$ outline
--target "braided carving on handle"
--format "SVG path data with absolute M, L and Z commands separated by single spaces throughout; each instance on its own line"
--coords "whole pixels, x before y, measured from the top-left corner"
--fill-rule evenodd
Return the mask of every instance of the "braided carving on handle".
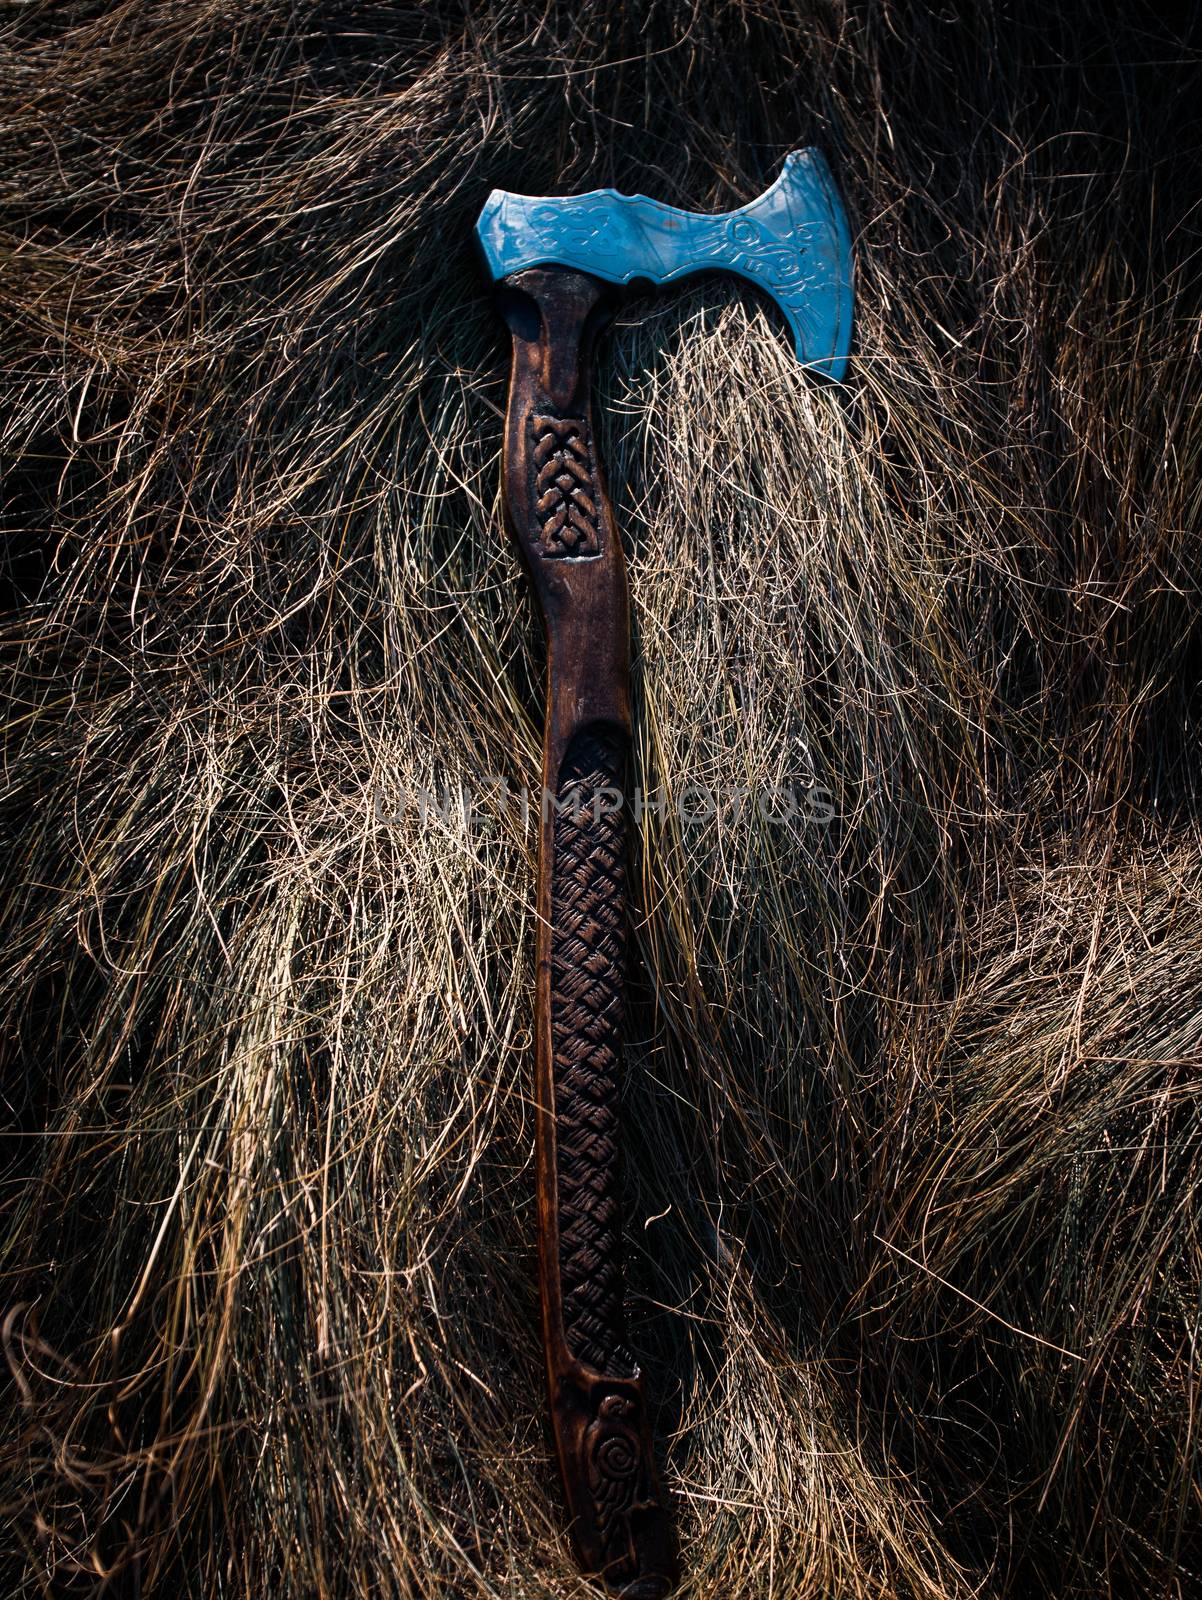
M 619 1040 L 623 1014 L 626 902 L 625 823 L 621 808 L 624 762 L 616 741 L 588 728 L 574 738 L 561 770 L 556 801 L 551 906 L 551 1029 L 558 1159 L 558 1197 L 564 1330 L 573 1354 L 601 1372 L 631 1374 L 634 1366 L 625 1344 L 618 1130 Z
M 595 464 L 587 424 L 582 419 L 547 416 L 533 416 L 531 423 L 535 508 L 540 528 L 541 553 L 548 557 L 591 557 L 600 553 Z

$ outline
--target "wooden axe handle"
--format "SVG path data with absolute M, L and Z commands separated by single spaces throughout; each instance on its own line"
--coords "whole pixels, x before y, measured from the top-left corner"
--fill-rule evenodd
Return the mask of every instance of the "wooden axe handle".
M 625 1341 L 618 1129 L 619 1078 L 627 915 L 624 791 L 630 742 L 628 597 L 623 557 L 601 476 L 591 418 L 589 362 L 593 337 L 607 319 L 608 286 L 585 274 L 560 268 L 530 268 L 503 280 L 499 300 L 514 339 L 502 475 L 506 517 L 530 572 L 547 631 L 548 674 L 539 855 L 535 1081 L 540 1283 L 551 1416 L 575 1544 L 583 1567 L 632 1600 L 659 1600 L 676 1575 L 670 1521 L 655 1466 L 643 1382 Z

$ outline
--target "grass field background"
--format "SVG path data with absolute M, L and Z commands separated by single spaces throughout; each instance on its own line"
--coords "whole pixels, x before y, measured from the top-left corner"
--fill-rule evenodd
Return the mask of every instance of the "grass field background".
M 841 388 L 807 380 L 767 302 L 717 278 L 626 307 L 598 359 L 601 444 L 632 574 L 637 785 L 646 790 L 820 784 L 832 817 L 647 813 L 638 831 L 626 1125 L 631 1318 L 677 1503 L 687 1596 L 736 1600 L 1176 1596 L 1198 1593 L 1202 872 L 1198 772 L 1200 634 L 1197 47 L 1150 6 L 681 3 L 286 4 L 278 0 L 10 6 L 0 19 L 0 514 L 13 599 L 4 624 L 3 973 L 8 1150 L 4 1165 L 1 1480 L 7 1594 L 312 1598 L 579 1596 L 541 1409 L 530 1100 L 534 833 L 511 804 L 440 819 L 399 800 L 422 786 L 538 783 L 542 643 L 497 499 L 507 348 L 470 245 L 489 188 L 556 193 L 612 185 L 699 210 L 747 202 L 807 143 L 828 155 L 852 218 L 858 277 L 853 363 Z

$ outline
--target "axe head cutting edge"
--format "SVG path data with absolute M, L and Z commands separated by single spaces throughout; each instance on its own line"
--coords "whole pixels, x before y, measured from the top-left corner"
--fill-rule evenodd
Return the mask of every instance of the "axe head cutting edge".
M 641 195 L 625 196 L 612 189 L 565 197 L 531 197 L 495 190 L 489 195 L 475 228 L 490 276 L 497 281 L 531 266 L 561 266 L 619 285 L 638 280 L 661 286 L 692 274 L 716 270 L 738 274 L 772 297 L 790 326 L 799 360 L 809 369 L 837 382 L 844 377 L 850 343 L 853 300 L 852 252 L 847 217 L 826 161 L 816 149 L 804 149 L 788 154 L 781 175 L 760 197 L 737 209 L 717 214 L 686 212 Z

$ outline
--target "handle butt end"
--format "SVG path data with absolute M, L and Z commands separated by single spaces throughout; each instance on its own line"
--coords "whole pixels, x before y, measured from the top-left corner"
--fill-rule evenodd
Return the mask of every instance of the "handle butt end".
M 624 1600 L 663 1600 L 677 1581 L 677 1562 L 669 1508 L 656 1471 L 649 1422 L 641 1377 L 607 1377 L 575 1363 L 553 1383 L 552 1408 L 561 1471 L 572 1520 L 572 1536 L 584 1571 L 597 1575 Z

